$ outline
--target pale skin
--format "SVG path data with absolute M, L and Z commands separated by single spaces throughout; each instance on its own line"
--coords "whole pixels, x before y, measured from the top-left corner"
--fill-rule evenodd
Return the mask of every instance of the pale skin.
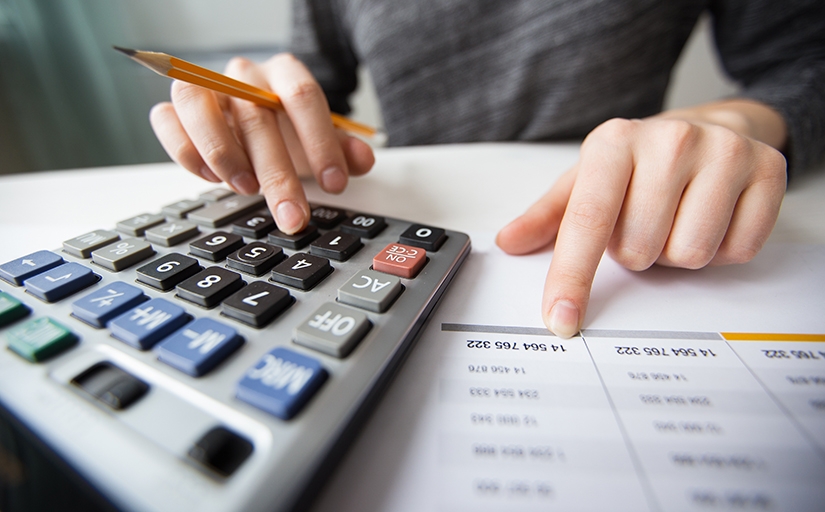
M 596 269 L 604 252 L 630 270 L 643 270 L 654 264 L 694 269 L 708 266 L 747 262 L 755 256 L 766 241 L 776 221 L 786 186 L 786 162 L 781 152 L 788 138 L 784 119 L 771 107 L 751 100 L 731 99 L 662 113 L 646 119 L 612 119 L 595 128 L 582 143 L 579 161 L 537 202 L 498 233 L 497 244 L 509 254 L 527 254 L 554 243 L 554 253 L 545 284 L 541 312 L 545 324 L 556 335 L 567 338 L 576 334 L 583 324 Z M 243 59 L 232 59 L 225 72 L 230 76 L 276 92 L 281 98 L 285 110 L 277 112 L 181 82 L 173 82 L 171 103 L 160 103 L 151 110 L 150 121 L 161 143 L 172 158 L 189 171 L 211 182 L 224 181 L 238 193 L 263 193 L 281 231 L 297 233 L 308 224 L 309 207 L 299 178 L 313 175 L 326 192 L 341 193 L 350 177 L 368 173 L 375 161 L 369 145 L 332 127 L 325 95 L 308 70 L 294 57 L 281 53 L 260 66 Z

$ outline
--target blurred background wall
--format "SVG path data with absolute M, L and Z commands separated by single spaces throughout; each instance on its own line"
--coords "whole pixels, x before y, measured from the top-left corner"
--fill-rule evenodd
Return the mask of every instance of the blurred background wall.
M 167 52 L 219 71 L 233 54 L 260 61 L 287 47 L 290 34 L 290 0 L 38 0 L 0 0 L 0 174 L 41 170 L 141 163 L 169 160 L 152 134 L 147 115 L 152 104 L 168 99 L 170 81 L 148 71 L 111 49 L 112 45 Z M 685 106 L 713 99 L 735 92 L 735 86 L 721 75 L 710 37 L 709 23 L 705 18 L 694 33 L 674 73 L 675 80 L 668 94 L 667 106 Z M 380 114 L 367 70 L 363 70 L 360 88 L 353 100 L 353 117 L 370 124 L 381 125 Z

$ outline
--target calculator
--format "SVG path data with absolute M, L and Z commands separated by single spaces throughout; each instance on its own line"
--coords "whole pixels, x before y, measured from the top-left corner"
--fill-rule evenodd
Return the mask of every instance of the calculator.
M 241 196 L 221 188 L 165 206 L 160 212 L 145 212 L 92 232 L 70 234 L 60 249 L 36 251 L 0 265 L 0 398 L 2 409 L 65 467 L 79 484 L 90 488 L 101 507 L 128 510 L 183 510 L 214 511 L 299 510 L 307 507 L 408 354 L 424 324 L 470 251 L 470 237 L 456 231 L 318 204 L 312 204 L 310 225 L 293 236 L 279 231 L 261 196 Z

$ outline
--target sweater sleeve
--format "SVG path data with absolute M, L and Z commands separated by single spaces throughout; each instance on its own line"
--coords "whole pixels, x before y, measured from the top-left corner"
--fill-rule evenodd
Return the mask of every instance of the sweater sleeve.
M 789 166 L 789 178 L 822 164 L 825 157 L 825 2 L 817 0 L 718 0 L 711 4 L 716 40 L 723 66 L 729 74 L 743 85 L 741 96 L 767 104 L 779 112 L 787 122 L 788 140 L 785 151 Z
M 350 112 L 349 97 L 356 88 L 358 60 L 352 49 L 342 20 L 337 11 L 335 2 L 320 0 L 293 0 L 293 24 L 290 51 L 309 68 L 325 92 L 331 111 L 346 115 Z

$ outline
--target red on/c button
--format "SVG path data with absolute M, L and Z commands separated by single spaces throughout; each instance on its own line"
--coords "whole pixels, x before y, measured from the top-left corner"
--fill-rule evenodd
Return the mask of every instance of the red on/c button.
M 426 260 L 426 251 L 420 248 L 396 243 L 391 243 L 379 252 L 373 259 L 373 269 L 377 271 L 383 272 L 404 278 L 413 278 L 423 266 Z

